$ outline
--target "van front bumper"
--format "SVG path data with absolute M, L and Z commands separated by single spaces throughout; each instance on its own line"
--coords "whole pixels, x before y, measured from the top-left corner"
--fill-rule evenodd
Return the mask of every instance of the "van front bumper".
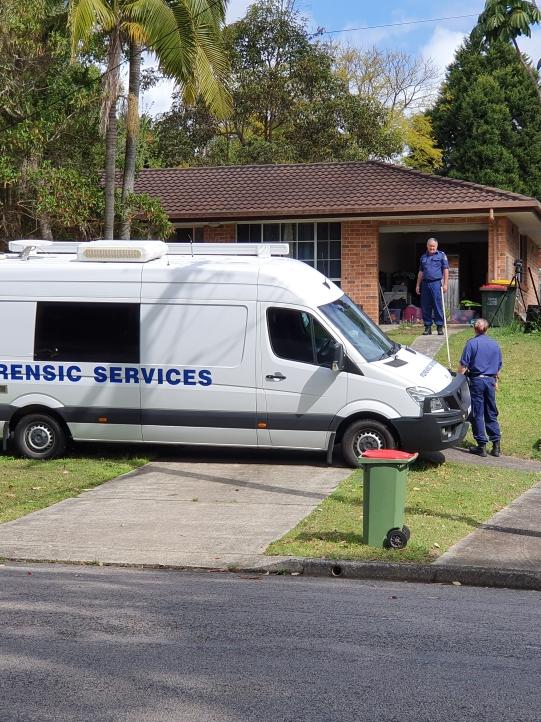
M 424 413 L 419 417 L 405 417 L 391 420 L 400 441 L 400 448 L 409 451 L 433 451 L 445 449 L 458 444 L 465 438 L 469 425 L 467 421 L 471 409 L 469 387 L 465 376 L 457 373 L 448 386 L 437 393 L 426 397 L 423 409 Z M 440 400 L 446 410 L 440 413 L 430 411 L 430 401 L 433 397 Z
M 420 417 L 407 417 L 391 420 L 392 424 L 400 441 L 399 445 L 402 450 L 413 452 L 442 450 L 456 445 L 463 440 L 467 432 L 469 425 L 463 412 L 455 412 L 447 414 L 425 414 Z

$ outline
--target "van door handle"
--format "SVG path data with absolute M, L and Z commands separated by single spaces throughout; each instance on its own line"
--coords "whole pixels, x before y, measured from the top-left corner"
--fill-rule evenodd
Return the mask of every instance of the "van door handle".
M 273 381 L 281 381 L 286 379 L 286 376 L 279 372 L 276 372 L 278 373 L 266 375 L 266 380 Z

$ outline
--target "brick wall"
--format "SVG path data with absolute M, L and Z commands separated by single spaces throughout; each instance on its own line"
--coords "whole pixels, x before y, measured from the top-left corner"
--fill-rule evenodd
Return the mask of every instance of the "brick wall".
M 377 323 L 379 319 L 379 221 L 347 221 L 342 223 L 342 280 L 341 284 L 344 291 Z
M 519 258 L 521 253 L 519 232 L 517 228 L 508 218 L 496 218 L 489 226 L 489 246 L 488 281 L 495 279 L 510 279 L 514 273 L 514 260 Z M 540 250 L 529 237 L 527 241 L 525 258 L 526 264 L 523 270 L 521 285 L 523 292 L 525 305 L 536 304 L 536 300 L 534 287 L 527 267 L 531 268 L 535 283 L 537 284 Z
M 218 226 L 219 227 L 204 226 L 203 231 L 203 237 L 205 242 L 236 242 L 236 224 L 232 223 L 233 224 L 226 224 Z

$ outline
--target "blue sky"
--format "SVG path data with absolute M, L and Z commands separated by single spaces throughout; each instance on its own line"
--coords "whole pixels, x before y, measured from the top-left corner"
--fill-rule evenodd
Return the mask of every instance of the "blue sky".
M 447 65 L 451 62 L 456 49 L 471 30 L 484 6 L 484 0 L 441 0 L 437 2 L 426 0 L 303 0 L 297 0 L 297 6 L 302 16 L 306 18 L 308 27 L 312 31 L 322 26 L 335 41 L 361 48 L 377 47 L 392 50 L 402 50 L 414 55 L 431 59 L 443 76 Z M 148 92 L 143 99 L 142 109 L 154 115 L 167 110 L 170 104 L 172 85 L 165 80 L 160 85 Z M 537 61 L 541 56 L 541 27 L 532 33 L 532 39 L 519 39 L 520 48 Z M 230 0 L 227 20 L 231 22 L 243 16 L 253 0 Z

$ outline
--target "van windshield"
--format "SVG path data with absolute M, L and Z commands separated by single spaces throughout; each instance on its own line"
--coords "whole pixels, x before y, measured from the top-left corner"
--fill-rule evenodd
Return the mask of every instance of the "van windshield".
M 368 362 L 379 360 L 393 353 L 399 347 L 386 336 L 353 302 L 346 294 L 334 301 L 319 307 L 322 312 L 343 334 Z

